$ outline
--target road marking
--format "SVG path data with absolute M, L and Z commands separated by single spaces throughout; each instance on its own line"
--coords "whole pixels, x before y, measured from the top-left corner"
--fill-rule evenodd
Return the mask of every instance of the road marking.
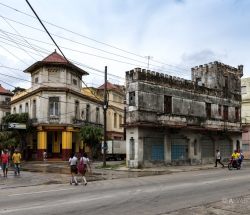
M 38 205 L 34 205 L 29 207 L 16 208 L 12 209 L 2 209 L 0 210 L 0 214 L 4 214 L 17 212 L 30 210 L 47 208 L 48 209 L 50 207 L 58 207 L 59 205 L 74 204 L 87 202 L 102 199 L 106 198 L 110 198 L 113 196 L 109 195 L 104 196 L 85 199 L 69 200 L 65 201 L 61 201 L 61 200 L 53 202 L 49 204 Z
M 65 191 L 75 189 L 77 188 L 68 188 L 66 189 L 60 189 L 54 190 L 42 191 L 32 192 L 26 193 L 12 194 L 8 195 L 9 197 L 14 196 L 15 196 L 30 195 L 43 193 L 56 192 Z

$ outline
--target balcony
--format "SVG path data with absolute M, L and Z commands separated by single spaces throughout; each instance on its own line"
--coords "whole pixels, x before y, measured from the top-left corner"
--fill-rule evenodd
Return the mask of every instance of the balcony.
M 10 108 L 10 101 L 0 101 L 0 107 L 6 108 Z
M 73 124 L 77 126 L 82 126 L 80 127 L 87 125 L 93 125 L 101 127 L 103 127 L 103 125 L 99 123 L 89 121 L 77 119 L 76 118 L 72 118 L 72 124 Z
M 54 124 L 58 124 L 60 120 L 60 117 L 58 116 L 53 115 L 49 116 L 49 123 Z

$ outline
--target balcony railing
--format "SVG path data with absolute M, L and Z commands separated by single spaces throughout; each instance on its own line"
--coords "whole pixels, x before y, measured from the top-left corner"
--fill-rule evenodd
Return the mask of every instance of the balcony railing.
M 10 101 L 0 101 L 0 106 L 10 106 Z
M 59 123 L 60 119 L 60 117 L 58 116 L 53 115 L 49 116 L 49 123 L 54 123 L 52 124 L 56 123 Z

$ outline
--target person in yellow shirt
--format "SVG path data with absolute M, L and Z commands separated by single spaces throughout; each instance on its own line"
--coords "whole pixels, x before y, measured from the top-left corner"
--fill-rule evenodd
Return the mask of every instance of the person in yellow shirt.
M 20 175 L 20 169 L 21 159 L 21 155 L 20 153 L 16 148 L 12 156 L 12 160 L 14 164 L 15 171 L 15 175 L 18 175 L 16 174 Z
M 232 154 L 232 159 L 236 160 L 239 159 L 240 154 L 236 151 L 238 150 L 234 150 L 234 152 Z

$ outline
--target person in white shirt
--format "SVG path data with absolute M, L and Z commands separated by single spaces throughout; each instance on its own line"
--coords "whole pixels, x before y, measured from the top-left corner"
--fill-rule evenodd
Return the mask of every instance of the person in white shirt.
M 219 149 L 217 149 L 216 152 L 216 158 L 215 163 L 215 167 L 217 167 L 217 163 L 219 163 L 223 166 L 221 167 L 224 168 L 224 164 L 222 163 L 221 162 L 221 155 Z
M 82 182 L 85 182 L 83 183 L 86 187 L 87 184 L 87 181 L 85 175 L 88 169 L 88 166 L 91 173 L 91 168 L 89 159 L 87 155 L 87 153 L 83 153 L 83 155 L 80 159 L 80 164 L 79 162 L 78 170 L 82 177 Z
M 77 165 L 78 159 L 75 154 L 72 154 L 70 158 L 69 157 L 69 161 L 71 172 L 71 177 L 70 182 L 71 186 L 74 181 L 75 185 L 78 185 L 77 178 L 76 180 L 77 170 Z

